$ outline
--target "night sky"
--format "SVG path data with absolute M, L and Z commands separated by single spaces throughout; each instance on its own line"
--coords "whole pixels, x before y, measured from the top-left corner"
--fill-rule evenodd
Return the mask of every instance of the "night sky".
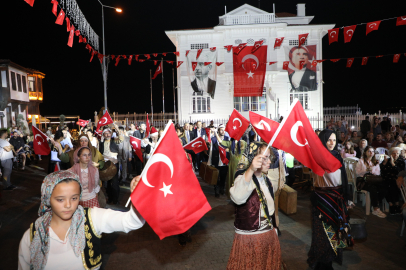
M 103 84 L 100 61 L 96 58 L 89 64 L 90 55 L 83 44 L 79 44 L 76 36 L 73 48 L 67 47 L 68 35 L 65 24 L 61 26 L 54 23 L 56 18 L 52 13 L 50 0 L 36 0 L 33 8 L 21 0 L 1 1 L 0 12 L 1 37 L 0 42 L 0 59 L 8 59 L 22 66 L 36 69 L 46 74 L 43 84 L 44 90 L 44 102 L 40 105 L 41 115 L 79 115 L 84 119 L 88 119 L 103 106 Z M 258 7 L 258 1 L 244 0 L 210 1 L 192 1 L 188 0 L 164 1 L 102 0 L 103 4 L 123 8 L 123 13 L 118 13 L 111 9 L 105 9 L 106 54 L 136 54 L 168 52 L 175 51 L 175 47 L 163 32 L 170 30 L 213 27 L 218 24 L 218 16 L 224 15 L 224 5 L 230 11 L 246 3 Z M 364 113 L 387 112 L 395 112 L 402 108 L 405 102 L 405 78 L 406 56 L 402 55 L 398 64 L 392 64 L 392 57 L 370 58 L 366 66 L 361 66 L 361 59 L 356 59 L 352 67 L 347 69 L 345 59 L 336 63 L 328 62 L 324 64 L 324 107 L 359 105 Z M 343 1 L 307 0 L 306 5 L 306 15 L 316 16 L 310 24 L 334 24 L 339 27 L 406 15 L 406 1 L 383 1 L 359 0 Z M 121 113 L 134 112 L 140 113 L 150 112 L 150 96 L 149 69 L 156 70 L 152 62 L 127 64 L 126 60 L 122 60 L 117 68 L 112 61 L 109 66 L 108 81 L 108 109 Z M 343 58 L 406 53 L 406 26 L 396 26 L 396 19 L 381 22 L 379 30 L 365 35 L 365 25 L 358 26 L 350 43 L 344 44 L 342 30 L 338 42 L 328 45 L 328 36 L 323 37 L 323 59 Z M 97 0 L 77 0 L 78 4 L 95 31 L 101 38 L 102 34 L 101 7 Z M 172 67 L 164 63 L 165 81 L 165 108 L 167 112 L 173 112 Z M 272 2 L 276 4 L 276 12 L 287 12 L 296 14 L 296 4 L 301 2 L 279 1 L 261 1 L 260 8 L 272 13 Z M 153 82 L 154 110 L 159 113 L 162 109 L 161 80 L 159 75 Z M 173 53 L 164 59 L 175 60 Z

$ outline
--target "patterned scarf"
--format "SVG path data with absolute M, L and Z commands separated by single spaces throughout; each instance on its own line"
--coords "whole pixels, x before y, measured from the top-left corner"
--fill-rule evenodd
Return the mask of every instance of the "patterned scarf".
M 72 179 L 76 181 L 80 184 L 79 177 L 71 171 L 59 171 L 50 174 L 44 178 L 41 188 L 41 204 L 38 213 L 39 217 L 35 222 L 36 233 L 30 245 L 31 260 L 30 261 L 31 265 L 30 270 L 41 270 L 45 268 L 47 261 L 50 248 L 50 242 L 49 229 L 52 217 L 52 210 L 50 202 L 51 196 L 54 189 L 57 184 L 66 179 Z M 71 245 L 76 256 L 80 256 L 85 247 L 85 243 L 84 214 L 83 207 L 79 205 L 72 217 L 68 238 Z

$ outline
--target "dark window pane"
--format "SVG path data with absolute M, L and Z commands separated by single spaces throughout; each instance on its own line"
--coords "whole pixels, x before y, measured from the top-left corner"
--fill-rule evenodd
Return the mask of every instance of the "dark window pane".
M 16 77 L 14 72 L 11 72 L 11 80 L 12 90 L 16 90 L 15 91 L 17 90 L 16 81 Z
M 26 76 L 22 76 L 22 80 L 23 90 L 24 93 L 27 93 L 27 87 Z
M 18 91 L 21 92 L 22 92 L 21 77 L 21 75 L 19 74 L 17 74 L 17 79 Z

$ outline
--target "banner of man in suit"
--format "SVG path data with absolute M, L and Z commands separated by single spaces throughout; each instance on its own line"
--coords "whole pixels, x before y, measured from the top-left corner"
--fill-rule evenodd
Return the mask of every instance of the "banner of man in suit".
M 316 45 L 302 45 L 301 47 L 295 46 L 284 46 L 285 53 L 285 57 L 286 61 L 289 61 L 288 72 L 289 78 L 292 88 L 291 92 L 317 91 L 317 66 L 313 67 L 311 62 L 316 59 Z
M 194 95 L 203 95 L 203 93 L 207 93 L 214 100 L 216 85 L 217 66 L 216 63 L 217 59 L 217 55 L 216 51 L 212 51 L 209 49 L 204 49 L 196 60 L 197 50 L 190 50 L 186 58 L 187 58 L 187 69 L 188 75 Z M 193 71 L 193 62 L 196 65 Z

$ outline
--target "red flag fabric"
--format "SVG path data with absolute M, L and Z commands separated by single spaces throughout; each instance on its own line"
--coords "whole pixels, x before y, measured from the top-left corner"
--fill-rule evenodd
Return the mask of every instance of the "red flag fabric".
M 284 38 L 285 37 L 280 37 L 282 38 L 276 38 L 275 40 L 274 49 L 281 46 L 283 42 Z
M 63 10 L 61 8 L 61 10 L 57 18 L 55 23 L 59 25 L 62 25 L 65 17 L 65 14 Z
M 206 133 L 207 139 L 208 137 L 208 142 L 212 143 L 211 142 L 211 136 L 210 131 L 211 131 L 209 127 L 205 127 L 207 128 L 204 128 Z
M 380 55 L 376 56 L 376 58 L 380 58 L 384 56 L 383 55 Z
M 339 61 L 341 59 L 330 59 L 330 61 L 334 62 L 334 63 Z
M 240 139 L 248 127 L 249 125 L 249 121 L 241 115 L 238 111 L 234 109 L 230 117 L 225 129 L 229 134 L 231 138 L 233 138 L 236 140 L 240 140 Z
M 216 51 L 216 47 L 210 47 L 210 51 Z
M 312 127 L 308 118 L 305 113 L 301 104 L 296 98 L 292 104 L 288 115 L 279 126 L 272 138 L 270 145 L 277 148 L 285 151 L 293 155 L 296 159 L 315 173 L 321 177 L 325 172 L 334 172 L 342 166 L 340 162 L 325 148 Z
M 250 111 L 249 114 L 250 121 L 256 132 L 266 143 L 270 142 L 274 133 L 275 133 L 279 126 L 279 123 L 263 116 L 256 113 Z
M 133 57 L 133 55 L 130 55 L 128 59 L 128 65 L 131 65 Z
M 108 112 L 107 110 L 104 115 L 102 117 L 98 122 L 97 126 L 97 130 L 101 129 L 100 128 L 100 127 L 114 123 L 113 122 L 113 121 Z
M 156 64 L 157 66 L 158 60 L 153 60 L 155 66 Z
M 86 37 L 83 37 L 83 42 L 86 43 L 87 43 L 87 41 Z
M 80 31 L 79 30 L 75 30 L 75 34 L 76 36 L 80 36 Z
M 168 54 L 165 52 L 163 52 L 162 55 L 165 56 Z
M 145 62 L 147 60 L 145 59 L 139 59 L 138 61 L 141 63 Z
M 138 59 L 139 55 L 135 55 L 136 62 L 137 60 L 138 62 Z
M 163 64 L 161 61 L 161 65 L 160 63 L 157 68 L 153 77 L 151 78 L 154 79 L 155 79 L 158 75 L 162 73 Z
M 310 33 L 305 33 L 307 34 L 300 34 L 298 35 L 298 39 L 299 47 L 300 47 L 305 44 L 306 41 L 309 34 Z
M 180 56 L 180 52 L 176 51 L 178 52 L 174 52 L 175 55 L 179 57 Z
M 288 70 L 289 65 L 289 61 L 284 61 L 283 64 L 283 70 Z
M 199 62 L 191 62 L 192 64 L 192 69 L 194 72 L 197 66 L 197 63 Z
M 255 52 L 259 47 L 261 47 L 264 41 L 265 40 L 261 40 L 259 41 L 255 41 L 254 45 L 251 51 L 251 52 Z
M 51 2 L 52 5 L 53 3 L 52 12 L 55 16 L 57 16 L 57 12 L 58 2 L 59 1 L 53 0 Z
M 116 57 L 116 61 L 115 65 L 116 67 L 121 59 L 121 56 L 120 55 Z
M 183 233 L 189 229 L 208 212 L 211 208 L 204 194 L 182 147 L 178 137 L 172 124 L 168 124 L 153 154 L 148 161 L 141 175 L 141 180 L 131 195 L 131 200 L 133 204 L 155 232 L 161 239 L 173 235 L 178 235 Z
M 186 57 L 187 57 L 190 51 L 191 50 L 186 50 Z
M 262 96 L 263 89 L 266 70 L 267 46 L 263 45 L 254 52 L 252 52 L 252 46 L 247 46 L 240 50 L 239 46 L 237 47 L 233 47 L 233 59 L 234 91 L 234 97 L 258 96 Z
M 277 63 L 277 61 L 273 61 L 275 62 L 269 62 L 269 66 L 270 65 Z
M 311 64 L 312 68 L 315 68 L 317 66 L 318 62 L 317 60 L 313 60 Z
M 393 58 L 393 63 L 398 63 L 400 56 L 400 54 L 395 54 Z
M 373 22 L 367 23 L 366 30 L 366 35 L 368 35 L 368 33 L 372 32 L 370 31 L 378 30 L 379 26 L 381 22 L 382 21 L 377 21 Z
M 170 60 L 166 61 L 168 64 L 172 64 L 173 66 L 174 61 L 168 61 Z
M 332 28 L 334 29 L 329 29 L 328 31 L 329 45 L 334 42 L 338 42 L 338 40 L 339 28 Z
M 101 64 L 102 64 L 104 55 L 103 55 L 99 53 L 98 52 L 97 56 Z
M 220 158 L 223 164 L 228 165 L 229 161 L 227 158 L 226 154 L 227 154 L 226 150 L 220 143 L 219 146 L 219 150 Z
M 203 50 L 204 49 L 199 49 L 197 50 L 196 61 L 198 59 Z
M 70 32 L 71 27 L 70 20 L 67 16 L 65 19 L 67 28 L 67 32 Z
M 153 53 L 152 55 L 155 57 L 159 56 L 158 55 L 158 53 Z
M 243 43 L 239 44 L 237 47 L 233 47 L 233 52 L 236 56 L 237 55 L 247 46 L 247 43 Z
M 406 16 L 400 16 L 402 17 L 397 17 L 396 26 L 402 25 L 406 25 Z
M 32 126 L 33 138 L 34 138 L 33 142 L 34 152 L 39 155 L 49 155 L 51 151 L 51 150 L 47 141 L 47 139 L 48 137 L 37 128 L 34 126 Z
M 230 52 L 233 46 L 231 45 L 227 45 L 223 47 L 228 50 L 226 51 L 229 52 Z
M 94 59 L 93 58 L 96 53 L 96 52 L 92 47 L 91 57 L 89 62 L 90 62 Z
M 79 41 L 77 42 L 82 43 L 83 42 L 83 38 L 80 34 L 79 37 Z
M 60 168 L 59 163 L 56 163 L 56 164 L 54 168 L 54 172 L 60 171 Z
M 34 2 L 35 0 L 25 0 L 26 4 L 27 2 L 32 8 L 34 4 Z
M 194 152 L 196 154 L 206 150 L 208 150 L 205 140 L 201 137 L 198 137 L 196 138 L 187 144 L 183 147 L 186 150 L 190 150 Z
M 148 137 L 150 134 L 150 128 L 151 130 L 150 126 L 148 114 L 147 113 L 146 122 L 146 132 L 145 137 Z
M 93 48 L 89 45 L 91 44 L 86 44 L 85 48 L 89 50 L 89 53 L 91 53 L 92 49 Z
M 357 25 L 353 25 L 353 26 L 344 27 L 344 42 L 346 43 L 350 42 L 352 38 L 355 31 Z
M 115 59 L 115 55 L 111 55 L 111 59 L 114 60 Z
M 299 61 L 299 66 L 300 70 L 303 69 L 304 65 L 306 62 L 307 61 Z
M 347 61 L 346 67 L 349 68 L 351 67 L 354 61 L 354 58 L 348 58 Z
M 204 66 L 210 65 L 212 63 L 210 62 L 204 62 Z
M 142 163 L 143 161 L 143 154 L 141 150 L 141 140 L 137 138 L 130 135 L 129 137 L 130 139 L 130 143 L 135 153 L 141 161 Z
M 144 54 L 144 56 L 148 59 L 146 60 L 150 59 L 150 55 L 148 54 Z
M 78 121 L 78 125 L 82 127 L 84 127 L 88 125 L 89 121 L 84 120 L 80 119 Z
M 177 68 L 185 61 L 178 61 L 176 68 Z
M 369 57 L 362 57 L 362 65 L 366 65 Z
M 218 66 L 221 66 L 224 62 L 216 62 L 217 67 Z
M 74 37 L 74 33 L 75 29 L 73 25 L 71 25 L 70 30 L 70 32 L 67 45 L 71 47 L 73 46 Z

